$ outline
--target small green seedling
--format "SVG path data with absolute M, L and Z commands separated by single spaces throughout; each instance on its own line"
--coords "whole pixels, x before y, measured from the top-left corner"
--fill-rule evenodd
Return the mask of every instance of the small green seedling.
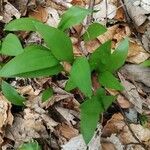
M 87 15 L 89 15 L 92 11 L 76 6 L 74 6 L 69 9 L 63 14 L 60 22 L 57 28 L 52 27 L 42 23 L 32 18 L 22 18 L 14 20 L 5 26 L 5 30 L 10 31 L 29 31 L 38 32 L 44 40 L 44 45 L 33 45 L 23 48 L 20 43 L 18 38 L 13 34 L 8 34 L 2 43 L 1 53 L 10 56 L 15 56 L 0 69 L 0 77 L 9 78 L 15 77 L 19 77 L 30 78 L 51 76 L 56 75 L 62 71 L 64 71 L 62 64 L 64 61 L 69 63 L 72 67 L 69 73 L 69 79 L 66 85 L 65 89 L 68 91 L 78 88 L 85 96 L 85 101 L 81 105 L 81 120 L 80 124 L 81 132 L 87 145 L 92 137 L 97 126 L 100 116 L 100 114 L 107 110 L 107 109 L 112 103 L 115 99 L 115 97 L 106 95 L 105 88 L 109 88 L 119 90 L 123 90 L 123 87 L 115 76 L 116 71 L 123 65 L 126 59 L 128 51 L 129 44 L 127 39 L 122 40 L 114 51 L 115 52 L 111 53 L 111 40 L 107 41 L 99 46 L 89 57 L 81 56 L 76 58 L 73 53 L 73 46 L 71 41 L 69 37 L 66 33 L 69 28 L 82 22 Z M 107 30 L 104 26 L 94 21 L 88 28 L 85 32 L 80 38 L 86 42 L 91 40 L 106 32 Z M 2 84 L 2 90 L 5 96 L 8 100 L 14 104 L 19 105 L 23 105 L 24 98 L 20 97 L 12 87 L 7 83 L 3 81 Z M 97 72 L 101 88 L 96 91 L 93 91 L 92 82 L 91 80 L 93 71 Z M 51 89 L 48 89 L 43 92 L 42 99 L 44 102 L 51 97 L 53 93 Z M 13 45 L 12 46 L 12 41 L 17 44 Z

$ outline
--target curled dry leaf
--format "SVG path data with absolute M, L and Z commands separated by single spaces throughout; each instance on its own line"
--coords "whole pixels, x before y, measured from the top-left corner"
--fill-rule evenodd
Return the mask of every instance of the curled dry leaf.
M 3 141 L 3 137 L 5 134 L 3 129 L 8 125 L 12 125 L 13 121 L 13 115 L 11 113 L 11 103 L 7 101 L 5 97 L 1 94 L 0 95 L 0 145 L 1 145 Z

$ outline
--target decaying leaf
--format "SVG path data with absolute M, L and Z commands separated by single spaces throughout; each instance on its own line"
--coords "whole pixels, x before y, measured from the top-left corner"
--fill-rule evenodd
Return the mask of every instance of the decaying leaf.
M 150 139 L 150 130 L 147 128 L 145 128 L 139 124 L 130 124 L 130 126 L 133 132 L 141 142 L 148 142 Z M 137 143 L 137 140 L 135 139 L 130 131 L 126 125 L 123 130 L 120 134 L 120 138 L 123 144 L 133 143 Z
M 121 25 L 118 24 L 114 25 L 108 28 L 106 33 L 103 33 L 105 34 L 99 36 L 99 37 L 96 38 L 102 43 L 106 42 L 108 40 L 112 40 L 117 41 L 117 43 L 121 41 L 124 37 L 132 35 L 131 34 L 130 28 L 126 25 Z
M 78 133 L 79 133 L 77 129 L 74 128 L 70 125 L 69 125 L 62 123 L 58 128 L 59 135 L 63 136 L 64 137 L 68 140 L 69 140 L 74 137 L 78 135 Z
M 117 10 L 116 6 L 109 2 L 105 0 L 104 0 L 99 4 L 97 4 L 94 8 L 94 10 L 98 10 L 93 16 L 96 21 L 101 21 L 105 19 L 106 18 L 113 19 L 115 17 L 116 13 L 116 8 Z
M 56 123 L 52 118 L 50 118 L 44 109 L 40 108 L 39 103 L 39 99 L 35 99 L 27 103 L 28 108 L 24 109 L 23 116 L 19 115 L 16 115 L 14 119 L 13 126 L 6 130 L 6 137 L 14 141 L 15 141 L 15 146 L 17 147 L 24 142 L 26 142 L 34 138 L 42 138 L 44 139 L 49 137 L 48 133 L 46 129 L 47 128 L 51 130 L 52 132 L 54 131 L 54 127 L 58 125 L 57 121 Z
M 64 107 L 56 107 L 56 109 L 59 113 L 59 115 L 60 113 L 62 117 L 70 124 L 75 125 L 76 123 L 76 121 L 74 121 L 74 117 L 75 119 L 74 115 L 73 115 L 71 110 L 63 108 Z
M 46 22 L 48 17 L 48 14 L 45 8 L 40 6 L 39 6 L 32 12 L 30 12 L 29 16 L 34 18 L 42 22 Z
M 2 144 L 3 140 L 3 138 L 5 134 L 4 130 L 7 125 L 12 125 L 13 121 L 13 115 L 11 113 L 11 105 L 9 101 L 7 101 L 5 97 L 1 94 L 0 95 L 0 145 Z
M 136 25 L 139 26 L 141 25 L 146 21 L 147 17 L 146 15 L 150 13 L 150 12 L 146 10 L 139 6 L 135 6 L 133 2 L 134 1 L 125 0 L 125 5 L 126 3 L 127 10 L 130 16 Z M 139 2 L 141 2 L 140 0 Z
M 121 68 L 120 72 L 124 74 L 124 75 L 127 79 L 143 83 L 145 85 L 148 87 L 150 87 L 150 68 L 148 67 L 143 67 L 139 65 L 131 65 L 127 64 Z
M 104 127 L 103 129 L 102 136 L 103 136 L 107 137 L 112 135 L 110 134 L 113 134 L 121 132 L 121 131 L 125 125 L 123 116 L 119 113 L 118 114 L 114 114 L 112 117 L 107 123 Z
M 123 96 L 122 95 L 118 95 L 117 98 L 117 102 L 119 103 L 120 107 L 124 108 L 128 108 L 132 107 L 131 103 Z
M 143 49 L 145 48 L 141 47 L 143 46 L 138 43 L 140 42 L 135 41 L 131 40 L 133 41 L 130 40 L 129 51 L 128 55 L 127 62 L 135 63 L 138 64 L 146 60 L 150 57 L 150 54 Z
M 119 77 L 123 86 L 124 86 L 125 90 L 122 92 L 125 97 L 130 101 L 138 112 L 141 113 L 143 112 L 142 106 L 144 101 L 143 100 L 140 96 L 136 88 L 133 84 L 126 80 L 125 79 L 119 72 Z

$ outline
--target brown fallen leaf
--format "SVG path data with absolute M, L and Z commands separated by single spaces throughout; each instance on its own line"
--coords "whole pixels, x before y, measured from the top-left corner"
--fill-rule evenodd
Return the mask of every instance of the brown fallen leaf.
M 124 96 L 120 95 L 117 96 L 117 101 L 121 108 L 128 108 L 132 107 L 132 105 Z
M 127 64 L 121 68 L 120 71 L 125 77 L 125 78 L 130 80 L 133 81 L 139 82 L 147 86 L 148 87 L 150 87 L 150 77 L 149 79 L 150 75 L 150 68 L 146 67 L 144 67 L 137 65 L 131 65 Z
M 120 78 L 121 82 L 125 89 L 126 90 L 122 91 L 122 93 L 133 105 L 138 112 L 141 113 L 143 112 L 142 106 L 144 102 L 144 101 L 140 96 L 138 92 L 136 87 L 131 83 L 124 78 L 123 75 L 122 76 L 119 72 L 118 74 L 119 78 Z
M 95 49 L 96 50 L 100 45 L 100 42 L 96 39 L 94 40 L 92 40 L 88 42 L 85 42 L 85 46 L 86 50 L 90 53 L 93 53 Z
M 150 141 L 150 131 L 149 129 L 144 127 L 139 124 L 130 124 L 130 126 L 133 132 L 137 137 L 140 141 L 145 143 L 149 141 Z M 137 143 L 137 140 L 135 139 L 127 126 L 125 126 L 119 136 L 121 141 L 122 141 L 123 144 L 133 143 Z
M 105 142 L 101 142 L 102 150 L 116 150 L 115 146 L 113 146 L 115 145 L 110 142 L 106 141 Z
M 29 108 L 24 109 L 23 114 L 22 116 L 18 114 L 15 115 L 14 120 L 14 121 L 11 127 L 6 129 L 6 135 L 5 137 L 14 141 L 15 143 L 15 147 L 17 147 L 24 142 L 26 142 L 34 138 L 41 138 L 45 139 L 49 137 L 49 135 L 47 131 L 47 129 L 50 129 L 52 133 L 53 132 L 55 127 L 59 124 L 56 122 L 51 118 L 49 116 L 47 112 L 39 106 L 40 100 L 37 98 L 31 101 L 27 101 L 27 102 L 26 106 Z
M 122 115 L 120 114 L 122 113 L 116 113 L 118 114 L 114 114 L 110 120 L 109 119 L 106 125 L 105 125 L 102 131 L 102 136 L 107 137 L 112 135 L 110 134 L 119 133 L 120 133 L 123 128 L 125 125 L 124 119 Z
M 35 10 L 29 13 L 29 17 L 32 17 L 42 22 L 46 22 L 48 17 L 48 14 L 45 8 L 40 6 L 38 6 Z
M 133 38 L 131 42 L 131 39 L 129 45 L 129 50 L 127 60 L 125 61 L 138 64 L 146 60 L 150 57 L 150 54 L 144 50 L 144 48 L 138 43 L 140 42 L 138 42 L 134 39 Z
M 78 135 L 79 131 L 71 126 L 72 125 L 68 125 L 64 123 L 62 123 L 62 124 L 58 126 L 58 130 L 59 134 L 60 135 L 64 137 L 68 140 L 69 140 L 74 137 Z
M 98 36 L 97 39 L 102 43 L 106 42 L 108 40 L 112 40 L 116 41 L 115 44 L 116 46 L 116 43 L 120 42 L 124 37 L 132 35 L 131 34 L 131 32 L 129 27 L 125 24 L 120 24 L 122 25 L 117 24 L 116 25 L 112 25 L 114 26 L 108 28 L 107 32 L 102 35 Z
M 121 21 L 125 20 L 125 15 L 124 11 L 122 7 L 121 6 L 118 10 L 117 8 L 116 16 L 114 18 L 119 21 Z M 119 7 L 119 6 L 118 5 L 118 7 Z

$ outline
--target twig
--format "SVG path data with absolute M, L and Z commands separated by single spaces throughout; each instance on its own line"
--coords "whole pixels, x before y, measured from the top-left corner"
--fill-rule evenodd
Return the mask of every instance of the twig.
M 106 24 L 107 26 L 108 18 L 108 1 L 106 0 L 105 1 L 106 13 Z
M 4 11 L 3 10 L 3 0 L 0 0 L 0 12 Z
M 141 36 L 140 36 L 138 31 L 137 28 L 137 27 L 132 19 L 129 14 L 128 11 L 126 4 L 130 2 L 130 0 L 125 4 L 124 0 L 120 0 L 120 2 L 123 7 L 127 21 L 127 22 L 129 26 L 135 34 L 134 34 L 137 39 L 138 39 L 140 43 L 143 48 L 144 49 L 145 49 L 143 45 Z
M 132 130 L 129 123 L 128 122 L 125 114 L 122 109 L 118 103 L 117 101 L 117 105 L 118 105 L 122 115 L 123 115 L 125 123 L 128 127 L 128 128 L 132 135 L 134 137 L 137 142 L 138 140 L 139 145 L 140 145 L 146 150 L 148 150 L 147 146 L 139 140 L 139 139 Z
M 87 25 L 89 25 L 93 19 L 93 11 L 95 3 L 95 0 L 90 0 L 89 4 L 89 8 L 92 12 L 91 13 L 87 18 Z

